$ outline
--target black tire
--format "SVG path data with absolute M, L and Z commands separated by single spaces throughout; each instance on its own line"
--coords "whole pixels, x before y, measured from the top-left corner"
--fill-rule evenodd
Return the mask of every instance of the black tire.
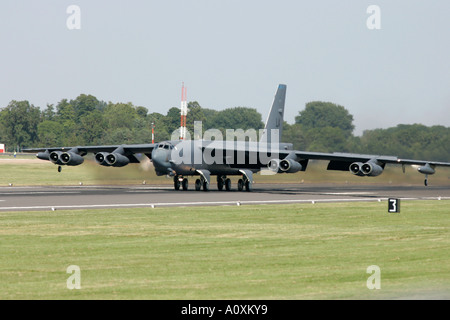
M 241 179 L 239 179 L 238 182 L 238 191 L 243 191 L 244 187 L 244 181 Z
M 188 190 L 188 179 L 186 178 L 184 178 L 182 182 L 182 188 L 184 191 Z
M 228 177 L 225 181 L 225 187 L 226 191 L 230 191 L 231 189 L 231 181 Z
M 222 178 L 219 178 L 217 181 L 217 187 L 219 191 L 222 191 L 224 187 L 224 182 Z
M 180 189 L 180 185 L 181 185 L 180 181 L 177 180 L 179 179 L 174 179 L 174 188 L 175 190 L 179 190 Z
M 196 179 L 195 184 L 195 189 L 196 191 L 200 191 L 202 186 L 201 180 L 200 179 Z

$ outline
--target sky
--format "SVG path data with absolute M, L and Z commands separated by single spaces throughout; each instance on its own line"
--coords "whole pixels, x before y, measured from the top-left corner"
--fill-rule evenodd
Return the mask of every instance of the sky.
M 5 107 L 13 100 L 27 100 L 34 105 L 45 109 L 47 104 L 56 104 L 63 99 L 74 99 L 81 94 L 90 94 L 106 102 L 131 102 L 137 106 L 144 106 L 151 112 L 166 114 L 170 107 L 180 107 L 182 82 L 187 88 L 187 101 L 198 101 L 202 107 L 219 110 L 240 106 L 255 108 L 266 118 L 278 84 L 287 84 L 285 120 L 292 124 L 308 102 L 317 100 L 331 102 L 344 106 L 354 116 L 355 135 L 361 135 L 364 130 L 416 123 L 450 126 L 450 2 L 446 0 L 419 1 L 415 0 L 348 0 L 344 1 L 326 0 L 310 1 L 288 0 L 169 0 L 165 1 L 67 0 L 1 0 L 0 5 L 0 107 Z M 377 11 L 369 10 L 372 5 L 377 5 Z M 77 6 L 79 14 L 69 8 Z

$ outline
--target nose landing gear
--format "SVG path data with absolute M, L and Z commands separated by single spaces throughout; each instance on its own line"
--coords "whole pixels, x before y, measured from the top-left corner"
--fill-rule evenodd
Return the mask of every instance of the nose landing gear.
M 174 189 L 179 191 L 181 186 L 182 190 L 188 190 L 188 179 L 177 175 L 178 176 L 174 176 Z

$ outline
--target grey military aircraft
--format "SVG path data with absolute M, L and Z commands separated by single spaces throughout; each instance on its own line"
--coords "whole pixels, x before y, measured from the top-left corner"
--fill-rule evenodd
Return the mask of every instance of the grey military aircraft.
M 210 132 L 210 139 L 176 139 L 148 144 L 85 146 L 27 149 L 23 152 L 36 153 L 37 158 L 50 161 L 58 166 L 58 171 L 61 171 L 61 166 L 76 166 L 82 164 L 86 154 L 91 153 L 95 155 L 95 161 L 101 166 L 122 167 L 132 163 L 140 163 L 139 156 L 143 154 L 151 160 L 157 175 L 173 177 L 175 190 L 188 190 L 188 177 L 195 177 L 195 190 L 209 191 L 211 183 L 211 176 L 217 176 L 217 190 L 232 190 L 231 181 L 227 176 L 240 175 L 237 187 L 239 191 L 251 191 L 253 184 L 253 174 L 264 169 L 270 170 L 274 173 L 294 173 L 306 170 L 310 160 L 320 160 L 329 161 L 327 170 L 347 171 L 354 175 L 362 177 L 373 177 L 381 175 L 387 164 L 401 164 L 404 171 L 405 165 L 416 165 L 419 172 L 425 175 L 425 185 L 428 186 L 428 175 L 435 174 L 435 168 L 439 166 L 450 167 L 450 163 L 443 162 L 401 159 L 395 156 L 352 154 L 354 153 L 329 153 L 309 152 L 293 150 L 293 144 L 280 142 L 282 130 L 286 91 L 286 85 L 280 84 L 276 92 L 264 129 L 260 131 L 259 140 L 251 135 L 249 131 L 244 132 L 244 140 L 239 140 L 235 134 L 223 140 L 219 131 Z

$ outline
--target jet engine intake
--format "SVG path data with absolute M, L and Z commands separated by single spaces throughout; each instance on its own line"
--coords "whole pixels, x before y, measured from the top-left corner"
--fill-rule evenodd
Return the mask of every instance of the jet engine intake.
M 268 163 L 268 169 L 276 173 L 280 173 L 283 172 L 280 168 L 280 160 L 278 159 L 271 159 Z
M 99 165 L 106 166 L 110 166 L 106 161 L 106 157 L 109 153 L 104 152 L 100 152 L 95 154 L 95 160 Z
M 352 174 L 359 176 L 364 176 L 364 174 L 361 170 L 361 168 L 363 165 L 363 163 L 359 162 L 355 162 L 350 165 L 349 169 Z
M 62 164 L 72 166 L 74 166 L 82 164 L 84 162 L 84 158 L 80 155 L 69 151 L 70 152 L 65 152 L 60 154 L 59 158 Z
M 378 176 L 383 172 L 383 168 L 377 164 L 372 162 L 367 162 L 361 166 L 361 169 L 360 169 L 363 174 L 367 176 Z
M 124 166 L 129 164 L 130 163 L 130 159 L 126 156 L 116 152 L 110 153 L 104 152 L 100 152 L 95 154 L 95 161 L 99 164 L 103 166 L 123 167 Z
M 355 175 L 360 176 L 372 176 L 374 177 L 379 175 L 384 171 L 383 167 L 374 160 L 372 160 L 365 163 L 357 162 L 352 163 L 349 168 L 350 172 Z
M 284 159 L 279 162 L 279 167 L 282 172 L 289 173 L 294 173 L 302 170 L 302 165 L 298 162 L 294 160 L 290 159 Z
M 130 159 L 124 155 L 117 153 L 109 153 L 105 158 L 106 163 L 110 166 L 117 167 L 122 167 L 129 164 L 130 163 Z
M 60 157 L 61 157 L 62 152 L 60 151 L 54 151 L 49 154 L 49 160 L 53 163 L 59 165 L 63 165 L 64 163 L 62 162 Z

